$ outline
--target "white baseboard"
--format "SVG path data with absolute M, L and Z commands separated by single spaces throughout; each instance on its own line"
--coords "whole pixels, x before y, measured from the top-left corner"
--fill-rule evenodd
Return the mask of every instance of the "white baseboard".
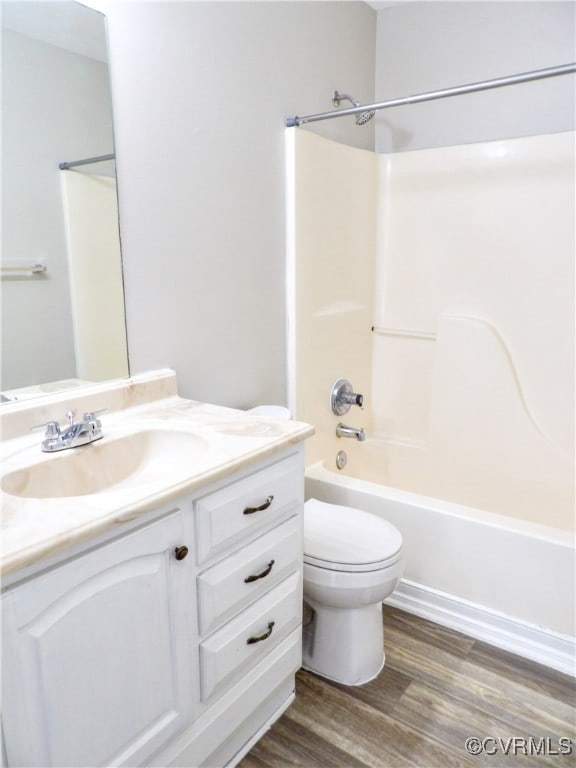
M 402 580 L 398 587 L 385 603 L 452 629 L 492 645 L 572 676 L 576 676 L 576 647 L 574 638 L 511 618 L 460 598 L 408 580 Z

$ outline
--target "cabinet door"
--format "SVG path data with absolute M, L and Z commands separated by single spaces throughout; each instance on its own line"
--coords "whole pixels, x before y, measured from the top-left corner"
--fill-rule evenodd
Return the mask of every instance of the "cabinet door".
M 3 598 L 3 722 L 9 766 L 119 766 L 139 764 L 190 720 L 197 675 L 192 654 L 194 602 L 192 557 L 178 561 L 173 550 L 184 543 L 182 513 L 177 512 L 157 522 L 69 562 L 8 591 Z

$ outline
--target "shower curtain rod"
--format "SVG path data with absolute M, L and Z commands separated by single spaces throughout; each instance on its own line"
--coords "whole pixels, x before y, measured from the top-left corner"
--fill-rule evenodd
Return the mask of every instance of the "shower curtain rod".
M 298 116 L 286 119 L 286 127 L 293 127 L 308 123 L 320 121 L 337 117 L 417 103 L 486 90 L 563 75 L 567 74 L 576 73 L 576 62 L 544 69 L 527 72 L 516 75 L 478 82 L 436 91 L 429 92 L 382 102 L 300 117 Z
M 115 159 L 115 154 L 109 154 L 107 155 L 99 156 L 76 161 L 66 162 L 59 163 L 59 170 L 65 170 L 69 169 L 73 167 L 96 163 L 102 162 Z

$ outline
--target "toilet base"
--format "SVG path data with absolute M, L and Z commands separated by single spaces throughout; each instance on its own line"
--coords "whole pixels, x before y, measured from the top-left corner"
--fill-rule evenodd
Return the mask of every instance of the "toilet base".
M 330 681 L 353 687 L 356 686 L 360 686 L 368 683 L 376 678 L 384 668 L 385 664 L 385 654 L 382 654 L 382 660 L 380 665 L 375 674 L 366 679 L 363 679 L 357 682 L 347 682 L 341 679 L 329 676 L 330 675 L 320 671 L 305 664 L 304 659 L 301 668 L 304 670 L 313 673 Z
M 385 662 L 383 639 L 382 604 L 378 603 L 350 609 L 333 608 L 317 604 L 312 600 L 306 599 L 306 603 L 313 609 L 314 614 L 310 622 L 304 627 L 303 638 L 303 668 L 328 679 L 345 685 L 356 686 L 364 684 L 375 678 L 381 671 Z

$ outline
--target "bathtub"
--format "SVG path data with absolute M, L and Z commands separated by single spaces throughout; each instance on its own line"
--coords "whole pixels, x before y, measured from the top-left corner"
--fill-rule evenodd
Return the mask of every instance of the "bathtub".
M 323 461 L 306 468 L 306 497 L 354 507 L 373 513 L 394 524 L 403 534 L 406 557 L 404 577 L 396 592 L 386 601 L 390 604 L 566 673 L 575 675 L 574 645 L 575 625 L 575 552 L 573 535 L 561 530 L 425 496 L 351 476 L 347 469 L 342 472 L 328 468 Z

